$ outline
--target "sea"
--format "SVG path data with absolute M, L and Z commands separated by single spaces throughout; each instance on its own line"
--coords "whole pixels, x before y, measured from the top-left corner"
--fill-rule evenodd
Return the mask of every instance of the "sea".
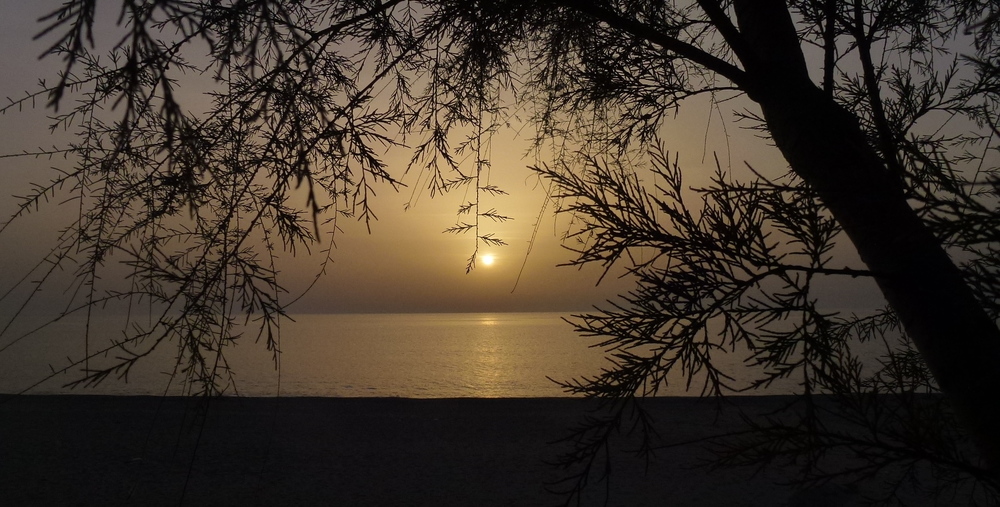
M 279 361 L 259 342 L 255 342 L 255 333 L 247 333 L 235 347 L 226 348 L 228 368 L 220 379 L 225 394 L 248 396 L 381 397 L 436 398 L 559 397 L 574 396 L 556 382 L 591 377 L 610 367 L 609 352 L 595 346 L 596 338 L 578 335 L 563 313 L 456 313 L 448 314 L 297 314 L 281 324 Z M 177 374 L 176 344 L 165 344 L 147 357 L 141 358 L 127 376 L 112 376 L 93 386 L 71 385 L 82 376 L 81 366 L 65 368 L 99 346 L 96 337 L 85 343 L 80 322 L 58 322 L 26 335 L 15 333 L 0 339 L 0 393 L 135 395 L 182 395 L 198 391 L 199 385 L 184 382 L 184 374 Z M 658 395 L 693 396 L 700 394 L 699 383 L 689 386 L 679 377 L 659 391 Z M 121 320 L 91 323 L 91 336 L 121 334 L 113 325 Z M 92 358 L 91 367 L 107 364 L 123 354 L 114 350 L 106 356 Z M 721 356 L 719 360 L 730 362 L 728 370 L 739 372 L 742 358 Z M 782 388 L 772 388 L 767 394 L 781 394 Z

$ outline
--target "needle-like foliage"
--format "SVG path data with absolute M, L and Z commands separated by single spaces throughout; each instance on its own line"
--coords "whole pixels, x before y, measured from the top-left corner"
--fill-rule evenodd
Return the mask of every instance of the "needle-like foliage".
M 719 168 L 709 188 L 685 188 L 680 167 L 658 143 L 649 151 L 649 170 L 591 158 L 584 171 L 545 167 L 535 169 L 555 183 L 555 193 L 578 224 L 567 240 L 578 256 L 570 264 L 626 265 L 637 287 L 596 312 L 574 316 L 576 329 L 609 355 L 610 363 L 599 375 L 560 382 L 568 392 L 611 400 L 611 415 L 591 418 L 573 433 L 581 444 L 559 464 L 577 472 L 567 491 L 573 499 L 593 477 L 594 461 L 607 452 L 610 438 L 632 422 L 642 429 L 646 454 L 658 446 L 653 424 L 631 398 L 656 395 L 667 389 L 693 391 L 704 397 L 744 394 L 771 387 L 801 395 L 766 418 L 747 418 L 747 430 L 717 436 L 711 447 L 718 455 L 712 466 L 801 465 L 801 483 L 868 480 L 876 475 L 894 486 L 872 492 L 870 500 L 894 504 L 917 490 L 962 502 L 995 502 L 1000 485 L 973 453 L 931 375 L 889 307 L 863 316 L 822 308 L 822 289 L 816 290 L 817 280 L 828 276 L 856 280 L 878 276 L 868 270 L 834 266 L 832 248 L 843 233 L 811 190 L 791 175 L 778 182 L 764 181 L 750 167 L 751 183 L 739 183 Z M 974 221 L 954 227 L 978 227 Z
M 72 272 L 64 317 L 119 302 L 135 314 L 109 349 L 86 347 L 81 384 L 126 375 L 135 362 L 164 346 L 176 347 L 176 372 L 206 395 L 227 389 L 226 348 L 250 328 L 274 351 L 285 305 L 276 256 L 314 247 L 329 256 L 339 219 L 376 220 L 372 199 L 379 185 L 395 189 L 406 183 L 430 194 L 463 191 L 457 222 L 445 232 L 474 235 L 467 271 L 474 268 L 479 245 L 504 245 L 487 227 L 509 218 L 488 201 L 504 192 L 490 183 L 493 135 L 509 125 L 530 133 L 541 175 L 552 180 L 554 201 L 573 218 L 567 245 L 577 254 L 572 263 L 624 267 L 637 285 L 622 298 L 575 320 L 579 330 L 609 352 L 611 363 L 603 374 L 564 383 L 569 392 L 616 399 L 621 410 L 671 384 L 714 395 L 790 384 L 802 397 L 748 434 L 719 448 L 722 464 L 766 463 L 777 457 L 805 458 L 807 480 L 865 475 L 902 464 L 903 478 L 923 479 L 927 463 L 946 484 L 994 495 L 1000 462 L 1000 302 L 998 114 L 1000 103 L 1000 6 L 986 0 L 231 0 L 123 0 L 109 27 L 94 0 L 67 0 L 42 21 L 42 39 L 52 43 L 46 56 L 64 61 L 60 76 L 2 109 L 6 115 L 43 99 L 53 113 L 52 127 L 78 133 L 69 146 L 19 155 L 66 158 L 66 165 L 24 197 L 14 221 L 52 201 L 68 203 L 77 210 L 48 255 L 22 281 L 28 304 L 64 270 Z M 711 185 L 692 190 L 658 138 L 680 108 L 704 97 L 713 115 L 750 130 L 781 153 L 788 167 L 753 167 L 718 163 Z M 847 315 L 825 307 L 818 285 L 832 278 L 869 283 L 885 296 L 886 308 L 875 314 Z M 566 463 L 588 465 L 623 419 L 619 412 L 584 427 L 579 447 Z M 838 471 L 825 470 L 827 452 L 846 449 L 862 461 Z M 717 358 L 735 355 L 756 376 L 745 384 Z M 127 288 L 107 283 L 107 275 L 122 264 L 128 268 Z M 408 150 L 409 163 L 397 168 L 386 164 L 388 150 Z M 860 261 L 841 260 L 852 246 Z

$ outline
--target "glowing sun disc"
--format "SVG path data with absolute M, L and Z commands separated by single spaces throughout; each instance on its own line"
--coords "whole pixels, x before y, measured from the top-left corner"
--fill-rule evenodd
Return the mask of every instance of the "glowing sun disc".
M 495 258 L 494 256 L 490 254 L 486 254 L 481 257 L 481 260 L 483 264 L 487 266 L 491 265 L 495 262 Z

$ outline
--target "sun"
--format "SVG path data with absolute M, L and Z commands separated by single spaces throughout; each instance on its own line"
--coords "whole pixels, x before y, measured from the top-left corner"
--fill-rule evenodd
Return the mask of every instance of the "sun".
M 481 261 L 485 266 L 489 266 L 495 263 L 495 257 L 491 254 L 486 254 L 481 257 Z

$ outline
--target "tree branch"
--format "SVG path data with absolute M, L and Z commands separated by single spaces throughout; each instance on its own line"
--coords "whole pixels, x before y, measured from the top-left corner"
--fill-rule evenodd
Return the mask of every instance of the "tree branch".
M 588 15 L 604 23 L 613 28 L 621 30 L 661 47 L 725 77 L 740 87 L 744 87 L 748 84 L 745 73 L 742 69 L 697 47 L 665 34 L 646 24 L 633 19 L 627 18 L 617 13 L 596 5 L 591 1 L 573 1 L 561 0 L 556 2 L 566 7 Z M 722 32 L 725 28 L 718 27 Z
M 880 93 L 879 81 L 871 54 L 872 46 L 871 37 L 865 30 L 863 7 L 858 0 L 854 1 L 855 26 L 852 31 L 857 47 L 863 71 L 863 77 L 871 109 L 872 117 L 876 130 L 879 148 L 886 163 L 898 177 L 903 178 L 905 171 L 902 167 L 897 156 L 898 150 L 886 114 Z

